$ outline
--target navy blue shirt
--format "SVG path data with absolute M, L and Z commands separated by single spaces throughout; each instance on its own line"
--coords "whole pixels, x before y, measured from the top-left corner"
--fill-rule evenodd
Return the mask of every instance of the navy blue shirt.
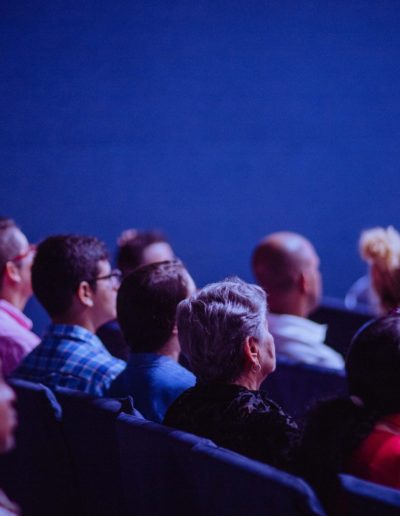
M 108 395 L 115 397 L 133 395 L 135 406 L 147 419 L 161 423 L 168 408 L 178 396 L 187 389 L 195 385 L 196 379 L 194 375 L 174 360 L 164 355 L 153 353 L 131 353 L 126 369 L 114 380 Z

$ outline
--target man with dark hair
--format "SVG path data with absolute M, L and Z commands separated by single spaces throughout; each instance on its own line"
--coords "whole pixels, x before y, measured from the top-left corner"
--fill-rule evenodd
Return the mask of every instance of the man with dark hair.
M 327 327 L 307 319 L 311 312 L 318 306 L 321 296 L 321 277 L 319 269 L 319 259 L 313 246 L 307 239 L 297 233 L 287 232 L 278 232 L 265 237 L 258 245 L 254 251 L 252 259 L 253 273 L 258 283 L 267 293 L 271 313 L 267 316 L 271 333 L 274 338 L 277 355 L 307 363 L 338 369 L 344 369 L 344 360 L 342 356 L 324 343 Z
M 31 267 L 34 254 L 34 247 L 29 244 L 27 239 L 12 219 L 0 217 L 0 355 L 3 375 L 8 377 L 20 362 L 39 342 L 40 338 L 31 331 L 32 323 L 23 313 L 24 307 L 32 294 L 31 279 Z
M 166 261 L 173 260 L 174 256 L 173 250 L 162 233 L 154 230 L 148 231 L 140 231 L 132 228 L 123 231 L 117 240 L 118 246 L 116 257 L 117 267 L 121 270 L 123 278 L 140 266 Z M 117 320 L 113 320 L 100 327 L 97 334 L 111 354 L 121 359 L 128 360 L 129 354 L 129 347 L 126 343 Z
M 151 264 L 138 268 L 124 280 L 118 293 L 117 304 L 118 319 L 125 338 L 131 349 L 131 353 L 127 367 L 113 383 L 109 395 L 117 396 L 133 395 L 136 407 L 147 418 L 157 422 L 161 422 L 169 405 L 184 391 L 195 384 L 195 376 L 179 364 L 180 346 L 178 339 L 176 324 L 176 306 L 195 291 L 195 286 L 191 277 L 181 262 L 173 261 Z
M 109 387 L 113 379 L 123 370 L 125 363 L 111 356 L 94 333 L 98 327 L 116 316 L 116 297 L 119 284 L 119 271 L 112 271 L 104 243 L 93 237 L 70 235 L 51 236 L 39 245 L 32 269 L 32 281 L 34 293 L 50 315 L 52 322 L 40 345 L 29 354 L 12 376 L 35 382 L 43 383 L 51 387 L 63 386 L 101 397 Z

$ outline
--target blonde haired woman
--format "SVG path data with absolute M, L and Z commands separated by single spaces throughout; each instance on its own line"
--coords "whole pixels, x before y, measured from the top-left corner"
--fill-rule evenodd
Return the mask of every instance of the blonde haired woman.
M 400 308 L 400 233 L 390 225 L 388 228 L 376 227 L 362 232 L 359 245 L 362 258 L 370 264 L 370 274 L 372 285 L 378 297 L 380 306 L 380 310 L 382 314 L 387 313 L 395 309 Z

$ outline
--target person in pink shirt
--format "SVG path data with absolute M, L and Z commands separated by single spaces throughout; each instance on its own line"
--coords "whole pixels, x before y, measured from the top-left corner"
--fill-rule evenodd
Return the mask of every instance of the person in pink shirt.
M 31 267 L 34 254 L 34 246 L 30 245 L 26 237 L 12 219 L 0 217 L 0 359 L 2 366 L 2 373 L 5 377 L 9 376 L 21 361 L 40 341 L 39 337 L 31 331 L 32 321 L 23 314 L 23 310 L 32 293 L 31 280 Z

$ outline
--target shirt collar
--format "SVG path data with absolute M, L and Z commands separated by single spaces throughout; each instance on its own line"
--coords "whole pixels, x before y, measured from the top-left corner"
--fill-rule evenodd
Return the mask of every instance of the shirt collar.
M 324 342 L 327 330 L 327 325 L 323 325 L 306 318 L 287 314 L 278 314 L 268 313 L 268 322 L 269 328 L 272 334 L 276 333 L 282 336 L 289 337 L 299 337 L 299 332 L 311 342 Z
M 0 309 L 7 313 L 10 316 L 17 321 L 20 325 L 29 330 L 32 328 L 33 324 L 31 320 L 23 314 L 20 310 L 10 303 L 4 299 L 0 299 Z
M 103 345 L 98 337 L 90 331 L 78 325 L 56 324 L 50 324 L 46 333 L 46 336 L 61 338 L 66 338 L 69 340 L 83 341 L 86 344 L 90 344 L 94 346 L 103 348 Z

